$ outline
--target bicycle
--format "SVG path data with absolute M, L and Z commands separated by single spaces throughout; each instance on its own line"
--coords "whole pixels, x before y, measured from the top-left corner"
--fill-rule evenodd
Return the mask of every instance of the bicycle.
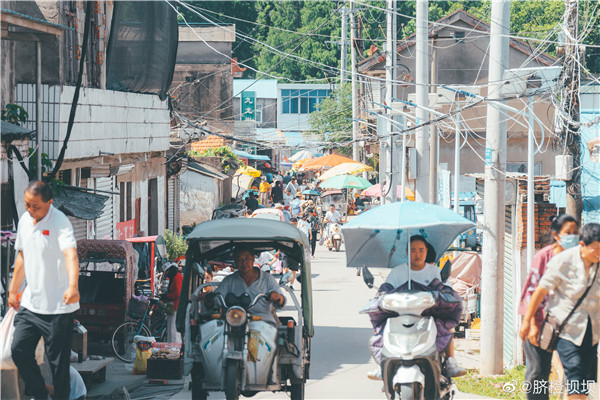
M 121 360 L 128 363 L 133 363 L 135 358 L 136 349 L 134 341 L 134 337 L 138 335 L 154 337 L 158 342 L 166 341 L 167 331 L 167 323 L 166 316 L 159 325 L 153 329 L 150 319 L 160 301 L 155 298 L 149 298 L 149 307 L 146 308 L 143 318 L 139 321 L 127 321 L 116 328 L 112 336 L 112 349 L 116 356 Z

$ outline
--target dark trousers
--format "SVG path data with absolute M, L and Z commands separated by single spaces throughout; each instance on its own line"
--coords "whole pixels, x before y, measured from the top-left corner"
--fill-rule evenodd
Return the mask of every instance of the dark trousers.
M 550 385 L 549 380 L 549 376 L 551 372 L 552 353 L 543 350 L 533 345 L 527 339 L 524 343 L 524 349 L 526 360 L 526 366 L 525 381 L 530 383 L 532 389 L 527 392 L 527 400 L 548 400 L 550 392 L 549 389 Z M 539 381 L 536 385 L 535 381 Z
M 317 235 L 318 231 L 314 231 L 313 229 L 312 233 L 312 237 L 310 240 L 311 250 L 311 254 L 313 257 L 315 252 L 317 240 Z
M 14 322 L 15 329 L 11 348 L 13 361 L 25 383 L 25 394 L 36 398 L 45 399 L 48 395 L 42 375 L 35 359 L 35 350 L 41 337 L 44 337 L 45 352 L 50 365 L 55 393 L 53 399 L 69 400 L 70 391 L 70 358 L 72 341 L 74 313 L 49 315 L 33 313 L 25 308 L 21 307 L 15 317 Z

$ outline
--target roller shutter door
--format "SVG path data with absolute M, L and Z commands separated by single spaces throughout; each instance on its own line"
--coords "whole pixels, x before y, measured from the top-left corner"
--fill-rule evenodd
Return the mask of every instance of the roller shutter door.
M 82 219 L 69 216 L 67 216 L 72 225 L 74 234 L 76 240 L 87 239 L 87 220 Z
M 97 194 L 108 196 L 108 198 L 104 205 L 102 214 L 96 221 L 96 239 L 110 239 L 114 238 L 114 211 L 113 213 L 114 202 L 113 195 L 106 193 L 100 192 Z M 113 192 L 115 191 L 113 183 L 114 181 L 114 177 L 103 177 L 101 178 L 96 178 L 96 189 L 107 192 Z
M 167 228 L 172 232 L 178 232 L 179 228 L 179 177 L 174 177 L 167 180 Z

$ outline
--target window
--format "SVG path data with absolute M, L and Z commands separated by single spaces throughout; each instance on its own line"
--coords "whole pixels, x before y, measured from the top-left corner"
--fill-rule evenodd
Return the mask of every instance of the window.
M 312 90 L 308 89 L 281 89 L 282 103 L 282 108 L 283 114 L 308 114 L 316 110 L 318 105 L 323 99 L 328 97 L 331 91 L 327 89 L 316 89 Z
M 258 123 L 262 123 L 262 108 L 263 108 L 262 104 L 258 104 L 258 102 L 255 106 L 255 121 Z

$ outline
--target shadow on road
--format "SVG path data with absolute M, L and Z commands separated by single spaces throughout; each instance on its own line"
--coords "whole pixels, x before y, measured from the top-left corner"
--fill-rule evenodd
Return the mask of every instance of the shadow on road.
M 371 357 L 368 347 L 368 339 L 373 333 L 372 329 L 366 328 L 357 328 L 322 326 L 315 326 L 315 334 L 312 341 L 311 352 L 310 380 L 322 379 L 328 375 L 335 373 L 343 365 L 364 365 L 368 364 Z

